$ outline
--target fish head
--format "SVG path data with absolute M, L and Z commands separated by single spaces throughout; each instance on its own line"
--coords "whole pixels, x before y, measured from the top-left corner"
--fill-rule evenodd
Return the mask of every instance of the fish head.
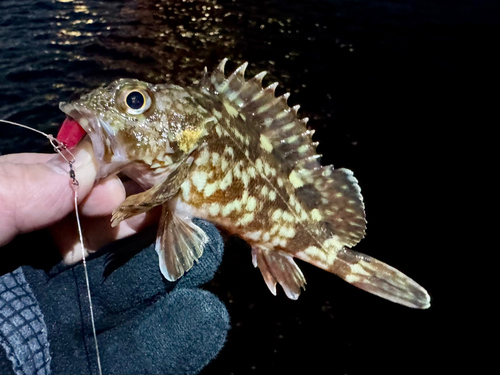
M 200 106 L 186 90 L 179 86 L 166 84 L 155 85 L 134 79 L 120 79 L 105 87 L 98 88 L 75 101 L 60 103 L 60 109 L 80 125 L 90 138 L 96 159 L 100 162 L 98 179 L 125 170 L 136 176 L 140 171 L 165 168 L 182 160 L 202 143 L 214 119 L 210 114 Z

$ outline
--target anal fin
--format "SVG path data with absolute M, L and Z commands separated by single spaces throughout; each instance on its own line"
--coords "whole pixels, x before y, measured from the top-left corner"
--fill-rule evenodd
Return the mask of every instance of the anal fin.
M 193 223 L 190 216 L 184 213 L 175 212 L 175 200 L 164 204 L 162 208 L 162 214 L 159 225 L 155 247 L 159 257 L 159 261 L 160 271 L 167 280 L 174 281 L 181 277 L 185 272 L 189 270 L 198 259 L 202 256 L 204 247 L 208 241 L 208 237 L 203 230 Z
M 268 287 L 271 292 L 276 296 L 276 283 L 279 283 L 283 288 L 288 298 L 295 300 L 298 298 L 301 292 L 301 288 L 305 289 L 306 282 L 301 270 L 294 261 L 292 256 L 277 250 L 269 250 L 256 247 L 252 247 L 252 259 L 254 266 L 259 268 Z

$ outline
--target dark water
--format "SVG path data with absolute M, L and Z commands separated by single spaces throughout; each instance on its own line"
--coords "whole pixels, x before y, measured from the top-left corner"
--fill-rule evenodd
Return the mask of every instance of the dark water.
M 289 103 L 302 105 L 300 114 L 310 117 L 325 163 L 352 169 L 361 183 L 367 208 L 368 236 L 356 249 L 378 257 L 410 275 L 430 291 L 434 305 L 429 311 L 413 311 L 368 295 L 311 266 L 303 265 L 309 288 L 296 302 L 270 295 L 259 273 L 251 265 L 249 248 L 231 239 L 219 274 L 209 287 L 225 302 L 232 318 L 232 329 L 221 355 L 204 370 L 203 374 L 290 373 L 315 373 L 344 374 L 428 372 L 431 361 L 433 372 L 448 364 L 442 351 L 450 339 L 443 306 L 448 303 L 443 264 L 436 259 L 444 248 L 441 223 L 447 219 L 435 198 L 441 184 L 439 172 L 451 159 L 437 146 L 452 137 L 476 81 L 486 77 L 486 72 L 493 64 L 489 54 L 497 45 L 499 5 L 497 1 L 330 1 L 266 1 L 57 0 L 1 0 L 0 5 L 0 118 L 21 122 L 55 134 L 64 117 L 58 109 L 58 102 L 120 77 L 133 77 L 155 82 L 168 81 L 183 85 L 196 80 L 205 65 L 211 70 L 223 57 L 229 57 L 228 71 L 249 60 L 248 76 L 267 70 L 265 83 L 280 82 L 278 93 L 292 92 Z M 45 141 L 28 132 L 0 124 L 0 153 L 49 150 Z

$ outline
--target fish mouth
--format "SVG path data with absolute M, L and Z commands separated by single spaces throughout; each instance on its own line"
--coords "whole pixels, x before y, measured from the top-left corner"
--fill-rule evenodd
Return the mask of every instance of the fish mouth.
M 96 115 L 78 102 L 74 103 L 61 102 L 59 106 L 60 110 L 68 116 L 61 129 L 60 134 L 66 124 L 68 128 L 65 133 L 65 139 L 57 139 L 68 144 L 68 148 L 74 146 L 85 137 L 82 130 L 89 136 L 93 149 L 95 157 L 99 162 L 99 174 L 98 178 L 103 178 L 110 174 L 114 173 L 121 168 L 128 162 L 124 148 L 118 143 L 114 132 L 108 123 Z M 72 139 L 67 143 L 66 139 Z

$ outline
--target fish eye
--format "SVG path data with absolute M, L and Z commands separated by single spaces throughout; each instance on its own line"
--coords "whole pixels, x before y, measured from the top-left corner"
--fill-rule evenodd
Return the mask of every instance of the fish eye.
M 134 110 L 138 110 L 142 108 L 143 107 L 145 102 L 145 98 L 143 94 L 138 91 L 133 91 L 127 95 L 126 102 L 129 107 Z
M 147 92 L 142 90 L 136 90 L 131 91 L 126 94 L 125 99 L 126 109 L 127 113 L 134 115 L 139 115 L 143 113 L 149 109 L 151 105 L 151 99 Z

